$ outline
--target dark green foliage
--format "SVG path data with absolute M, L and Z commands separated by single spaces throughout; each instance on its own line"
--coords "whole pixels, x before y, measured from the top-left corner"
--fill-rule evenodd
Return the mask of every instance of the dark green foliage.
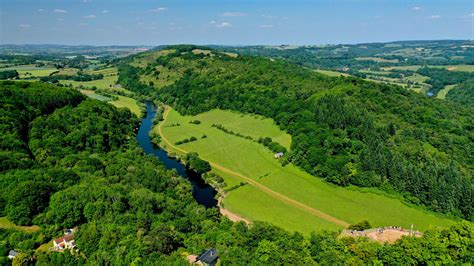
M 194 121 L 190 121 L 189 123 L 199 125 L 197 124 L 201 124 L 201 121 L 197 120 L 192 120 Z
M 5 71 L 0 71 L 0 79 L 13 79 L 18 77 L 19 75 L 19 73 L 15 70 L 3 70 Z
M 31 167 L 34 163 L 33 156 L 28 146 L 28 138 L 29 124 L 35 117 L 53 112 L 56 109 L 68 105 L 74 106 L 84 99 L 83 95 L 76 91 L 68 89 L 55 87 L 39 83 L 28 83 L 20 82 L 6 81 L 0 83 L 0 114 L 2 118 L 0 130 L 0 172 L 10 169 Z
M 97 80 L 102 79 L 105 77 L 101 74 L 86 74 L 82 72 L 78 72 L 77 75 L 53 75 L 42 77 L 39 79 L 43 82 L 57 83 L 60 80 L 71 80 L 83 82 Z
M 270 137 L 266 137 L 264 138 L 260 138 L 259 137 L 258 142 L 262 144 L 268 148 L 275 153 L 279 153 L 280 152 L 285 153 L 287 152 L 286 148 L 279 144 L 280 143 L 274 142 Z
M 473 77 L 473 74 L 469 72 L 457 71 L 450 71 L 446 69 L 442 68 L 434 68 L 424 67 L 417 70 L 418 73 L 425 76 L 430 77 L 426 82 L 432 86 L 430 91 L 434 96 L 447 85 L 451 85 L 461 83 Z
M 453 101 L 472 107 L 474 107 L 474 79 L 470 79 L 456 86 L 447 93 L 446 99 Z
M 400 87 L 369 82 L 353 77 L 331 78 L 288 63 L 243 56 L 234 59 L 224 56 L 209 57 L 182 60 L 181 56 L 177 53 L 165 56 L 166 65 L 170 70 L 179 69 L 183 75 L 174 85 L 156 91 L 161 99 L 184 114 L 196 114 L 216 108 L 235 110 L 246 113 L 254 113 L 274 119 L 278 125 L 292 135 L 292 147 L 286 158 L 312 174 L 323 178 L 330 182 L 344 186 L 352 184 L 361 186 L 380 187 L 390 191 L 398 191 L 413 203 L 422 204 L 433 210 L 472 220 L 473 210 L 473 196 L 472 176 L 474 160 L 470 152 L 474 147 L 470 136 L 474 127 L 473 120 L 474 113 L 472 109 L 435 100 L 408 91 Z
M 223 125 L 219 124 L 213 124 L 212 127 L 216 128 L 228 134 L 234 135 L 235 136 L 244 138 L 249 140 L 253 140 L 254 139 L 250 136 L 247 136 L 237 132 L 235 132 L 224 127 Z
M 141 74 L 140 69 L 126 64 L 124 64 L 119 66 L 118 71 L 119 72 L 118 83 L 122 85 L 122 87 L 126 88 L 131 91 L 136 93 L 143 94 L 150 94 L 153 90 L 153 86 L 145 85 L 147 84 L 142 84 L 139 80 L 139 75 Z
M 195 141 L 197 140 L 197 138 L 193 136 L 189 137 L 191 138 L 188 138 L 175 142 L 175 145 L 179 145 Z
M 67 107 L 56 112 L 49 116 L 36 119 L 31 125 L 29 146 L 33 154 L 38 161 L 49 162 L 57 160 L 66 154 L 85 151 L 93 153 L 96 152 L 106 152 L 117 149 L 127 143 L 134 135 L 133 131 L 137 126 L 138 122 L 128 109 L 113 109 L 97 101 L 85 101 L 75 108 Z
M 371 227 L 370 223 L 366 220 L 364 220 L 349 226 L 348 229 L 353 230 L 362 231 L 368 229 L 372 228 Z
M 185 155 L 184 160 L 186 162 L 186 166 L 190 169 L 194 171 L 199 174 L 203 174 L 210 171 L 211 169 L 210 163 L 206 161 L 201 159 L 200 159 L 198 154 L 194 152 L 190 152 Z
M 0 229 L 0 263 L 7 264 L 7 252 L 12 249 L 23 253 L 14 261 L 21 263 L 36 263 L 40 265 L 113 265 L 134 264 L 165 265 L 186 264 L 183 252 L 197 254 L 210 247 L 216 247 L 222 264 L 373 264 L 377 263 L 392 264 L 468 264 L 473 262 L 472 249 L 474 229 L 472 223 L 464 222 L 447 229 L 437 229 L 426 232 L 422 238 L 406 238 L 392 245 L 382 245 L 363 239 L 339 238 L 337 233 L 313 233 L 310 237 L 288 232 L 258 221 L 249 227 L 242 223 L 234 223 L 220 217 L 217 209 L 207 209 L 197 204 L 193 198 L 189 182 L 176 176 L 175 171 L 167 171 L 154 157 L 144 155 L 141 149 L 137 148 L 133 137 L 126 143 L 119 142 L 104 149 L 103 135 L 96 130 L 87 131 L 89 135 L 85 137 L 71 129 L 71 124 L 92 120 L 107 126 L 107 130 L 120 129 L 129 135 L 129 127 L 136 119 L 105 103 L 87 100 L 74 107 L 57 106 L 56 111 L 47 105 L 42 117 L 32 116 L 31 130 L 42 130 L 31 153 L 36 154 L 38 149 L 50 148 L 50 140 L 63 144 L 54 150 L 54 154 L 44 153 L 41 160 L 31 159 L 34 163 L 30 169 L 10 169 L 0 174 L 0 198 L 7 198 L 7 213 L 19 205 L 19 223 L 23 217 L 41 226 L 40 232 L 28 233 L 12 230 Z M 63 234 L 62 229 L 79 225 L 75 238 L 79 253 L 61 252 L 40 253 L 35 248 Z M 54 87 L 47 86 L 35 95 L 38 99 L 29 99 L 28 95 L 38 89 L 37 85 L 31 84 L 23 88 L 25 110 L 33 110 L 33 106 L 42 106 L 40 99 L 49 100 L 44 95 Z M 208 163 L 199 159 L 197 154 L 189 154 L 186 159 L 192 168 L 200 172 L 208 171 L 210 167 Z M 77 98 L 64 96 L 70 92 L 57 89 L 56 98 L 74 102 Z M 20 89 L 15 84 L 2 85 L 3 96 Z M 22 106 L 15 102 L 11 109 L 2 111 L 5 117 Z M 75 135 L 84 141 L 68 141 Z M 218 182 L 223 181 L 214 175 L 208 177 Z M 86 145 L 88 139 L 96 139 L 92 144 Z

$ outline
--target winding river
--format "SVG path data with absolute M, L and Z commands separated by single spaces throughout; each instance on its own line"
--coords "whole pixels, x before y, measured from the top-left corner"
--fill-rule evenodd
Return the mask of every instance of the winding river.
M 167 169 L 175 169 L 179 175 L 189 180 L 193 188 L 193 196 L 198 203 L 208 208 L 215 207 L 217 206 L 217 200 L 214 198 L 217 192 L 209 185 L 204 182 L 200 175 L 188 169 L 179 161 L 173 158 L 168 157 L 168 154 L 162 148 L 155 148 L 150 139 L 149 132 L 153 127 L 153 120 L 156 114 L 156 107 L 151 102 L 147 102 L 146 111 L 146 117 L 143 118 L 137 135 L 137 141 L 146 154 L 151 154 L 159 158 L 163 163 Z

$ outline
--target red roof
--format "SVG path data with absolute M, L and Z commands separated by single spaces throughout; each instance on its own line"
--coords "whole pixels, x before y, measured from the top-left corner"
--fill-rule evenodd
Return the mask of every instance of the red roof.
M 56 239 L 53 241 L 57 244 L 58 244 L 62 242 L 68 242 L 74 239 L 74 234 L 70 234 Z

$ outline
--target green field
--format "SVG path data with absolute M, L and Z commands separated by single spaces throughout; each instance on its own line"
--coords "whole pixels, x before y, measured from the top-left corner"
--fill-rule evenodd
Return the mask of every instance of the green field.
M 32 64 L 30 65 L 25 65 L 13 66 L 5 68 L 1 68 L 0 71 L 9 70 L 17 70 L 17 71 L 22 79 L 29 78 L 48 76 L 52 73 L 59 70 L 53 67 L 46 67 L 48 66 L 42 67 L 37 67 L 36 65 Z
M 259 116 L 243 115 L 234 112 L 215 110 L 195 116 L 182 116 L 172 109 L 161 128 L 163 134 L 162 145 L 172 152 L 183 153 L 177 149 L 198 152 L 201 158 L 212 162 L 214 171 L 223 177 L 228 189 L 245 180 L 242 176 L 251 179 L 256 184 L 248 184 L 228 192 L 224 202 L 224 207 L 251 220 L 267 221 L 291 231 L 309 232 L 343 227 L 302 208 L 280 197 L 273 196 L 274 192 L 308 207 L 350 224 L 366 219 L 374 226 L 383 226 L 398 225 L 407 228 L 413 223 L 416 230 L 425 230 L 432 226 L 449 226 L 453 221 L 417 208 L 407 206 L 399 200 L 361 189 L 336 187 L 308 174 L 291 164 L 282 167 L 279 161 L 273 158 L 273 153 L 257 142 L 223 132 L 210 126 L 217 123 L 244 135 L 257 136 L 271 136 L 286 147 L 289 143 L 289 136 L 281 131 L 268 119 L 263 119 Z M 199 140 L 177 146 L 173 143 L 194 136 Z M 189 124 L 190 120 L 200 120 L 201 124 Z M 272 191 L 272 194 L 260 187 L 262 185 Z M 177 123 L 181 126 L 169 126 Z M 221 169 L 216 169 L 217 164 Z
M 127 97 L 119 95 L 114 95 L 119 98 L 117 99 L 119 100 L 110 101 L 109 103 L 119 108 L 128 108 L 131 112 L 135 114 L 139 117 L 141 117 L 142 113 L 141 114 L 141 109 L 136 100 L 129 97 Z
M 440 90 L 436 96 L 437 98 L 441 99 L 445 99 L 447 94 L 449 94 L 447 93 L 457 85 L 448 85 L 446 86 L 441 90 Z
M 117 76 L 111 75 L 113 76 L 106 76 L 102 79 L 90 81 L 84 81 L 64 80 L 60 80 L 61 85 L 62 84 L 69 85 L 69 84 L 73 86 L 73 87 L 77 87 L 82 86 L 86 88 L 96 87 L 102 89 L 107 89 L 111 88 L 115 84 L 117 80 Z
M 0 217 L 0 229 L 12 229 L 29 233 L 35 232 L 41 229 L 40 228 L 40 227 L 36 225 L 30 226 L 19 226 L 10 221 L 5 217 Z
M 119 98 L 116 100 L 114 100 L 110 98 L 96 93 L 92 90 L 86 90 L 82 89 L 81 92 L 82 93 L 93 99 L 96 99 L 102 101 L 106 101 L 111 104 L 119 108 L 128 108 L 131 112 L 135 114 L 140 118 L 142 114 L 140 106 L 136 100 L 132 98 L 119 95 L 113 95 Z

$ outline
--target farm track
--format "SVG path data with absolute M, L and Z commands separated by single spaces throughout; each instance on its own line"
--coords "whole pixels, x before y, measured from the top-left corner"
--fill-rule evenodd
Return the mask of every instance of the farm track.
M 271 189 L 264 185 L 258 182 L 253 179 L 231 170 L 216 163 L 208 160 L 206 158 L 200 157 L 204 160 L 208 161 L 213 169 L 217 169 L 232 176 L 236 177 L 245 181 L 249 184 L 270 196 L 286 204 L 290 205 L 306 212 L 317 217 L 325 220 L 345 228 L 347 228 L 350 224 L 346 222 L 314 208 L 295 200 L 284 195 Z M 164 142 L 169 146 L 175 150 L 179 151 L 186 154 L 188 151 L 175 146 L 166 138 L 162 131 L 162 127 L 166 121 L 168 115 L 170 110 L 166 105 L 165 110 L 163 114 L 163 121 L 159 124 L 158 128 L 158 132 Z

